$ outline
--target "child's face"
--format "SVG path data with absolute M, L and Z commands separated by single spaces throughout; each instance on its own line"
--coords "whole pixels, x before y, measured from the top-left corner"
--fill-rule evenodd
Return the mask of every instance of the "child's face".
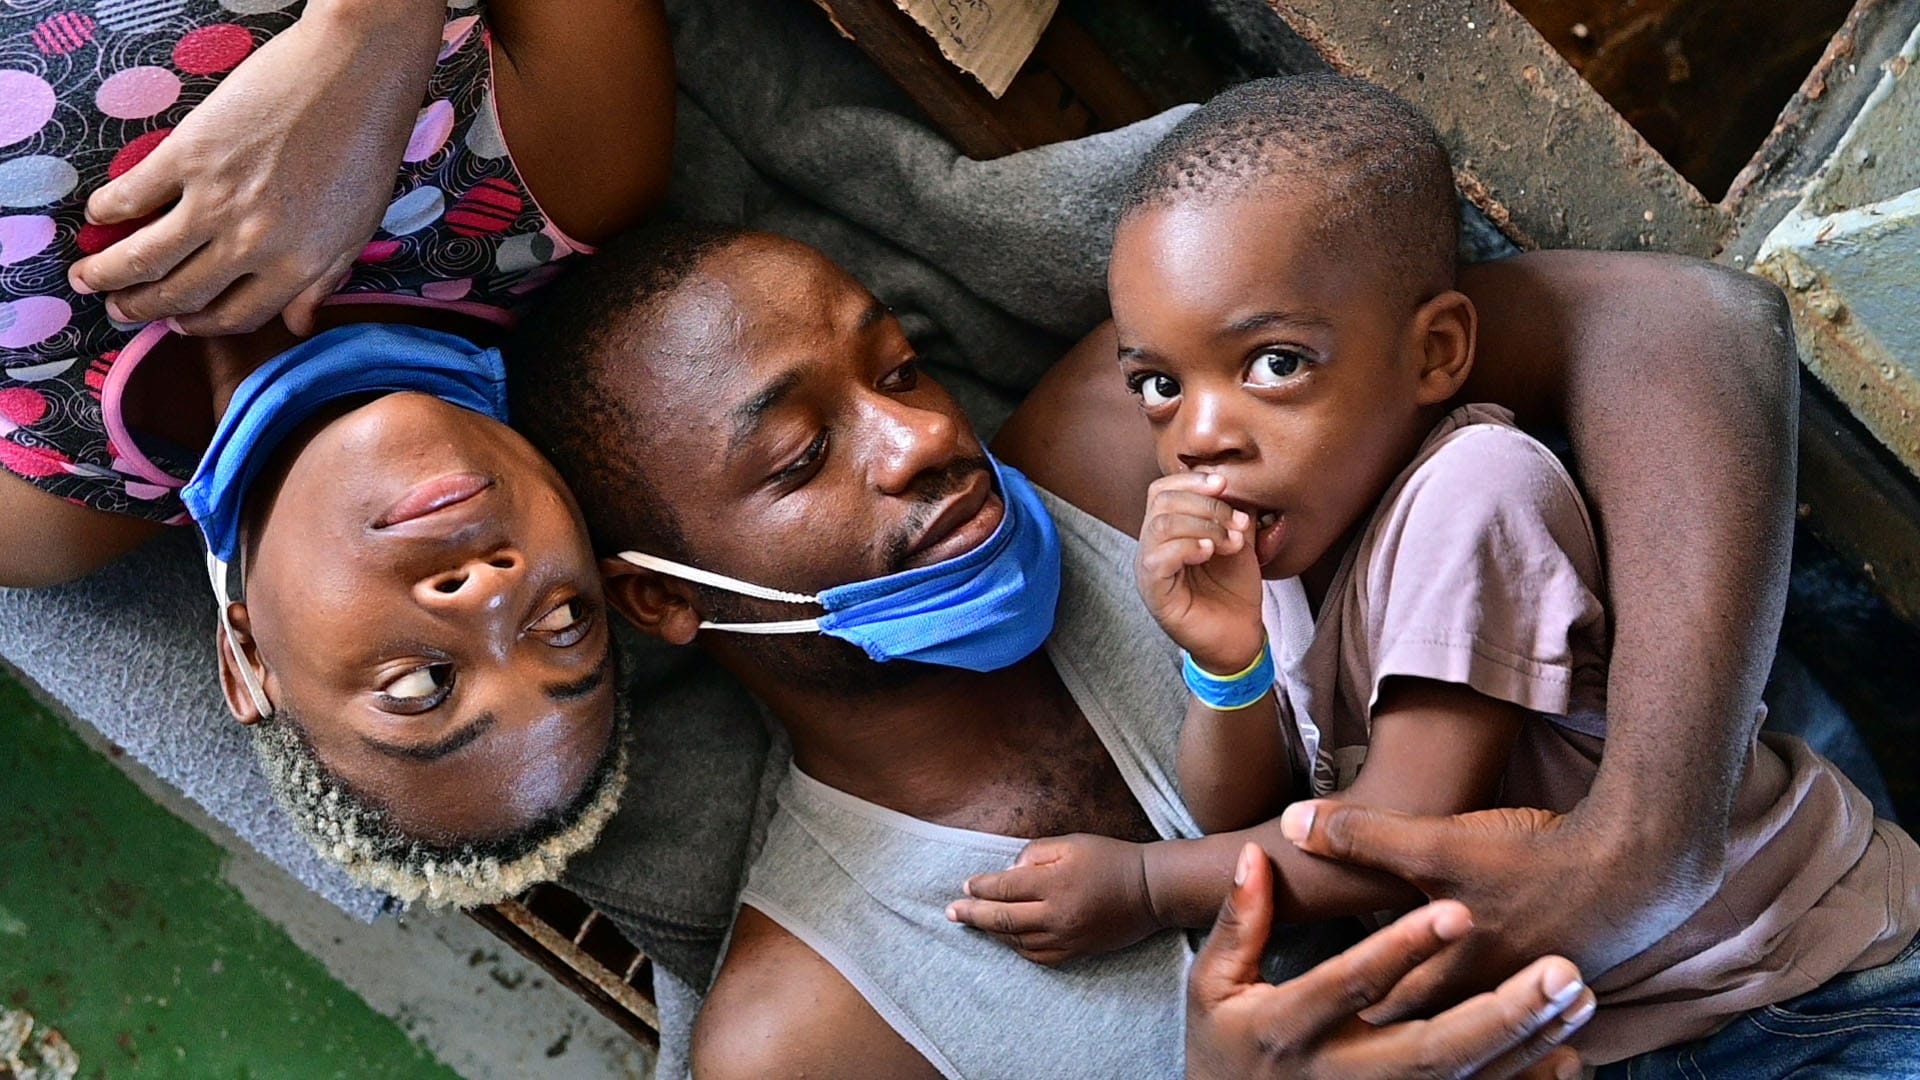
M 1304 200 L 1267 196 L 1203 205 L 1177 203 L 1134 213 L 1117 232 L 1109 281 L 1122 371 L 1152 425 L 1161 472 L 1212 471 L 1227 478 L 1224 499 L 1255 518 L 1255 550 L 1266 579 L 1298 576 L 1335 551 L 1412 455 L 1431 422 L 1432 393 L 1423 376 L 1431 364 L 1422 308 L 1366 257 L 1346 255 L 1319 234 L 1321 211 Z

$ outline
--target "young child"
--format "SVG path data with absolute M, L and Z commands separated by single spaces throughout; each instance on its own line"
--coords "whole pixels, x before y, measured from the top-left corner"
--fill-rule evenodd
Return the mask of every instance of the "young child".
M 1035 841 L 1010 871 L 969 881 L 963 921 L 992 928 L 1005 900 L 1023 907 L 1023 952 L 1051 961 L 1122 946 L 1165 926 L 1204 927 L 1225 892 L 1238 845 L 1256 839 L 1276 861 L 1279 913 L 1298 921 L 1407 908 L 1423 898 L 1395 878 L 1307 856 L 1282 839 L 1275 816 L 1292 800 L 1327 795 L 1419 814 L 1447 814 L 1504 804 L 1567 811 L 1586 794 L 1603 748 L 1609 639 L 1596 535 L 1576 485 L 1556 458 L 1497 407 L 1456 402 L 1474 364 L 1475 309 L 1453 286 L 1458 219 L 1449 159 L 1433 128 L 1409 105 L 1358 80 L 1311 75 L 1239 86 L 1187 118 L 1142 164 L 1123 207 L 1109 274 L 1121 369 L 1153 428 L 1163 478 L 1152 486 L 1136 569 L 1147 606 L 1184 653 L 1190 703 L 1180 742 L 1179 777 L 1192 814 L 1210 837 L 1140 846 L 1082 837 Z M 1703 1041 L 1632 1063 L 1635 1077 L 1679 1069 L 1678 1052 L 1707 1075 L 1776 1076 L 1815 1062 L 1847 1061 L 1869 1075 L 1910 1075 L 1920 1054 L 1920 848 L 1804 742 L 1770 735 L 1757 739 L 1735 798 L 1728 861 L 1719 895 L 1670 935 L 1596 981 L 1602 1008 L 1578 1042 L 1590 1063 L 1611 1063 L 1688 1040 Z M 1874 1022 L 1828 1022 L 1835 1012 Z

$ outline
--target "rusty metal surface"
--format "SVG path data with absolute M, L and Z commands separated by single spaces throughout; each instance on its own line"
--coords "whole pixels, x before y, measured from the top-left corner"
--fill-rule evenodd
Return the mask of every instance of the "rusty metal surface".
M 1783 286 L 1792 305 L 1806 365 L 1913 476 L 1920 476 L 1920 70 L 1920 22 L 1915 23 L 1901 52 L 1885 62 L 1874 89 L 1799 204 L 1770 233 L 1755 262 L 1755 269 Z
M 1504 0 L 1269 0 L 1275 11 L 1337 71 L 1373 80 L 1417 104 L 1434 120 L 1448 144 L 1467 194 L 1521 246 L 1662 250 L 1710 257 L 1730 232 L 1731 216 L 1708 202 L 1651 148 Z
M 473 919 L 541 967 L 641 1042 L 657 1048 L 660 1022 L 657 1006 L 650 994 L 651 974 L 648 958 L 624 940 L 608 920 L 556 885 L 541 885 L 517 899 L 468 912 Z
M 1859 571 L 1901 619 L 1920 627 L 1920 496 L 1913 483 L 1868 440 L 1822 388 L 1809 387 L 1802 397 L 1799 491 L 1801 521 Z
M 1769 136 L 1736 180 L 1721 205 L 1735 217 L 1738 232 L 1725 251 L 1739 265 L 1752 258 L 1768 233 L 1801 199 L 1879 81 L 1881 65 L 1901 50 L 1912 27 L 1920 23 L 1920 0 L 1860 0 L 1777 120 Z

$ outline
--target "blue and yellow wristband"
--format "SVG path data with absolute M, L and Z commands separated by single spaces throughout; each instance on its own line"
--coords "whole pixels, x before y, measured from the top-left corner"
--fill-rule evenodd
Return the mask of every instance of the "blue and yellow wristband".
M 1269 641 L 1263 639 L 1261 649 L 1255 660 L 1240 672 L 1227 676 L 1215 675 L 1200 668 L 1189 653 L 1182 651 L 1182 665 L 1184 681 L 1195 698 L 1210 709 L 1220 712 L 1239 711 L 1255 704 L 1275 687 L 1275 666 Z

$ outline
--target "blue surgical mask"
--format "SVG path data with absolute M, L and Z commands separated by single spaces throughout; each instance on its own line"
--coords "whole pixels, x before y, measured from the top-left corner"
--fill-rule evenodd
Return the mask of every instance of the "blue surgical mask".
M 205 454 L 181 496 L 206 541 L 208 572 L 219 606 L 221 623 L 237 660 L 242 654 L 226 609 L 245 592 L 241 529 L 246 492 L 282 441 L 321 407 L 345 397 L 405 391 L 422 392 L 501 421 L 506 420 L 506 380 L 499 350 L 482 348 L 452 334 L 408 326 L 357 324 L 326 331 L 271 359 L 249 375 L 235 392 Z M 262 716 L 272 716 L 272 708 L 248 664 L 239 663 L 239 673 Z
M 765 600 L 821 605 L 826 614 L 806 619 L 751 623 L 701 622 L 701 629 L 752 634 L 819 633 L 855 644 L 875 661 L 909 660 L 976 671 L 1005 669 L 1035 652 L 1052 633 L 1061 579 L 1061 546 L 1055 525 L 1033 486 L 1021 473 L 990 458 L 1005 508 L 1002 521 L 990 537 L 973 550 L 943 562 L 835 587 L 814 596 L 769 588 L 642 553 L 622 552 L 620 558 L 640 567 L 718 589 Z

